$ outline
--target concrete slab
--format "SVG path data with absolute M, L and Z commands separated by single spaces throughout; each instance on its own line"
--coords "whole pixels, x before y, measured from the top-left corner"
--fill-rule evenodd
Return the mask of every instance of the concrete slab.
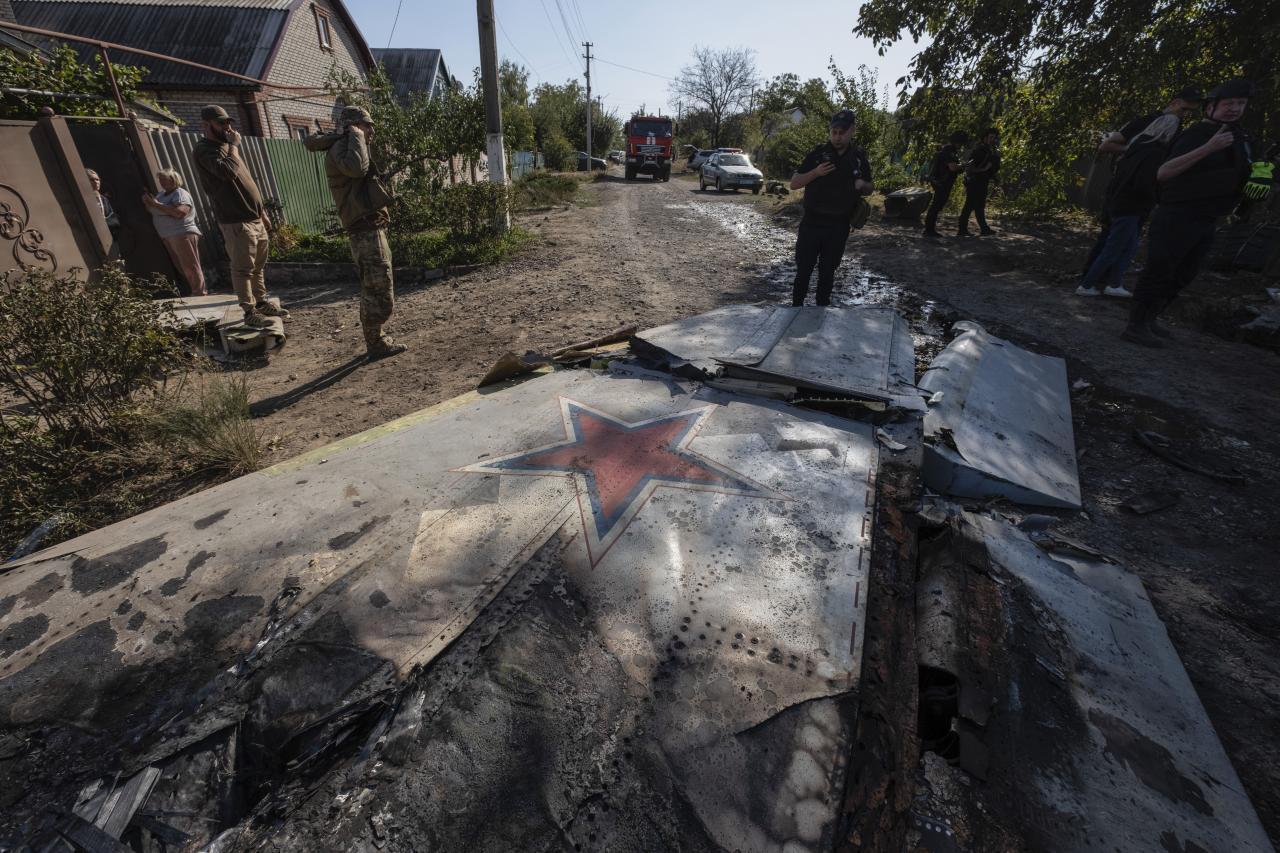
M 918 385 L 931 396 L 925 423 L 927 445 L 924 470 L 926 485 L 940 493 L 960 497 L 1004 497 L 1019 503 L 1043 506 L 1078 508 L 1081 500 L 1065 363 L 1060 359 L 1033 353 L 991 335 L 976 323 L 966 321 L 955 324 L 960 333 L 933 361 Z

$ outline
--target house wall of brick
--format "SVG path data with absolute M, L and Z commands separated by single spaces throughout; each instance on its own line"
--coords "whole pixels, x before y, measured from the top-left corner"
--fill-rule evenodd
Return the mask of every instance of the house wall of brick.
M 357 41 L 327 0 L 314 0 L 297 7 L 287 25 L 268 77 L 269 82 L 285 85 L 324 86 L 334 66 L 363 78 L 366 72 Z M 290 124 L 305 124 L 312 134 L 331 127 L 336 121 L 340 109 L 334 98 L 323 95 L 299 96 L 288 91 L 267 90 L 264 108 L 270 116 L 271 136 L 278 138 L 297 137 L 290 129 Z M 326 50 L 320 46 L 314 9 L 318 8 L 329 16 L 332 50 Z
M 212 104 L 222 106 L 235 121 L 239 130 L 246 131 L 254 126 L 250 121 L 250 117 L 238 100 L 237 93 L 226 90 L 176 90 L 160 89 L 142 91 L 183 122 L 181 129 L 187 131 L 201 131 L 200 111 L 204 106 Z

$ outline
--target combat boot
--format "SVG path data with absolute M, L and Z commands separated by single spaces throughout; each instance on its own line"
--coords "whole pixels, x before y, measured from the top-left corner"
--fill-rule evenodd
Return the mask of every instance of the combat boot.
M 380 335 L 378 338 L 367 343 L 367 359 L 371 361 L 385 358 L 397 355 L 407 351 L 408 347 L 404 344 L 396 343 L 390 336 Z
M 290 313 L 286 310 L 268 301 L 258 302 L 256 308 L 257 313 L 269 317 L 278 317 L 282 319 L 286 319 L 290 317 Z
M 1135 303 L 1132 308 L 1128 324 L 1120 336 L 1123 340 L 1151 348 L 1165 348 L 1164 341 L 1150 330 L 1149 324 L 1154 318 L 1157 308 L 1146 303 Z

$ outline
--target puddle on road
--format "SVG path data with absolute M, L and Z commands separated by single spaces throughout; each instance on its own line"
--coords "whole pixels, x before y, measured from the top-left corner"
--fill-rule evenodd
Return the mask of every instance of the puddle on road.
M 740 259 L 741 266 L 768 283 L 770 295 L 783 302 L 789 302 L 795 271 L 794 255 L 795 233 L 775 224 L 752 206 L 705 201 L 693 201 L 687 204 L 665 205 L 668 209 L 691 210 L 703 218 L 710 220 L 746 244 L 748 253 Z M 833 298 L 833 304 L 844 306 L 880 305 L 894 308 L 908 319 L 919 356 L 927 355 L 926 362 L 943 346 L 947 319 L 939 315 L 935 302 L 922 298 L 886 277 L 866 268 L 856 255 L 847 253 L 837 270 Z M 810 287 L 816 286 L 816 269 Z

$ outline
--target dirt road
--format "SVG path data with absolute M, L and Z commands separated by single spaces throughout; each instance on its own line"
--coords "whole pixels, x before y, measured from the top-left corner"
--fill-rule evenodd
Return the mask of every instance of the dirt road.
M 837 286 L 837 301 L 894 303 L 910 316 L 923 362 L 943 344 L 950 321 L 969 318 L 1031 349 L 1065 357 L 1071 378 L 1089 383 L 1075 393 L 1075 420 L 1085 511 L 1064 514 L 1064 532 L 1120 559 L 1141 576 L 1272 839 L 1280 840 L 1280 571 L 1280 478 L 1280 356 L 1175 325 L 1177 339 L 1168 350 L 1149 351 L 1118 341 L 1125 305 L 1071 294 L 1088 235 L 1050 227 L 1002 230 L 996 238 L 925 242 L 914 228 L 874 219 L 851 239 Z M 502 352 L 547 349 L 631 323 L 649 327 L 731 302 L 788 298 L 793 234 L 750 195 L 701 193 L 690 179 L 626 182 L 614 175 L 586 187 L 584 205 L 522 216 L 519 224 L 538 235 L 532 248 L 502 265 L 400 292 L 391 332 L 412 348 L 403 357 L 362 365 L 354 282 L 278 292 L 292 311 L 289 345 L 268 364 L 249 373 L 263 431 L 282 459 L 469 390 Z M 1244 473 L 1247 484 L 1234 485 L 1172 467 L 1133 441 L 1135 428 L 1155 429 L 1214 465 Z M 1149 515 L 1135 516 L 1120 507 L 1132 495 L 1158 488 L 1181 492 L 1178 505 Z

